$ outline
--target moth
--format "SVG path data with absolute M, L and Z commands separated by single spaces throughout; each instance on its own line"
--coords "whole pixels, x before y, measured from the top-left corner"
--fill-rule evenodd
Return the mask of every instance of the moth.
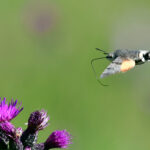
M 146 50 L 126 50 L 128 49 L 122 50 L 115 50 L 114 52 L 108 53 L 103 50 L 96 48 L 98 50 L 102 52 L 103 52 L 104 55 L 106 55 L 105 57 L 95 58 L 91 60 L 91 64 L 95 73 L 96 73 L 93 66 L 93 62 L 96 60 L 105 58 L 109 60 L 111 62 L 107 67 L 102 73 L 100 76 L 100 78 L 103 78 L 108 76 L 114 74 L 121 72 L 126 72 L 131 69 L 135 67 L 136 65 L 140 65 L 146 63 L 144 62 L 150 61 L 150 51 Z M 100 83 L 103 85 L 101 82 Z M 96 76 L 97 78 L 97 75 Z

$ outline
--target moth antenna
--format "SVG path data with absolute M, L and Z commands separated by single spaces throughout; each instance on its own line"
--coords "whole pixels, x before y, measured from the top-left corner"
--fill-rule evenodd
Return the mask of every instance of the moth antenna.
M 99 79 L 95 70 L 93 64 L 94 61 L 99 60 L 107 57 L 98 57 L 100 58 L 95 58 L 91 60 L 91 65 L 94 73 L 98 82 L 103 86 L 108 86 L 110 85 L 106 85 L 102 83 Z
M 102 54 L 106 54 L 104 55 L 110 54 L 105 51 L 99 48 L 97 48 L 95 49 L 104 53 Z

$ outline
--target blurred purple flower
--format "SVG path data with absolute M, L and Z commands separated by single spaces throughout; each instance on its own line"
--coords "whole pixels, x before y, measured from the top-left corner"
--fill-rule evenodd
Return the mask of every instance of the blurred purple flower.
M 27 26 L 30 31 L 41 35 L 42 34 L 48 33 L 48 32 L 53 30 L 53 29 L 56 25 L 56 23 L 58 19 L 58 11 L 56 9 L 54 4 L 47 2 L 49 1 L 37 0 L 31 0 L 27 5 L 25 8 L 24 15 L 24 24 L 27 25 Z
M 48 117 L 46 111 L 42 110 L 40 111 L 36 111 L 32 113 L 31 114 L 28 121 L 28 128 L 34 131 L 38 131 L 44 129 L 46 126 L 47 128 L 49 117 L 49 115 Z
M 45 147 L 49 149 L 52 148 L 68 148 L 68 145 L 71 144 L 71 135 L 65 130 L 60 130 L 62 131 L 57 130 L 53 132 L 48 138 L 45 143 Z
M 2 101 L 1 99 L 0 97 L 0 124 L 1 122 L 10 121 L 18 115 L 23 109 L 23 107 L 21 108 L 20 109 L 21 105 L 18 107 L 17 104 L 17 100 L 15 101 L 13 101 L 13 98 L 9 104 L 8 102 L 7 104 L 6 99 L 5 97 Z

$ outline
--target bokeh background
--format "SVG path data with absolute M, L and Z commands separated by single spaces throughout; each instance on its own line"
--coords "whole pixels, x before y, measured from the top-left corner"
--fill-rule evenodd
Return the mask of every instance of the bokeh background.
M 127 73 L 114 75 L 102 80 L 106 84 L 111 85 L 107 87 L 102 87 L 97 81 L 90 64 L 91 59 L 97 57 L 104 55 L 94 49 L 97 47 L 101 48 L 109 52 L 115 49 L 150 49 L 150 1 L 146 0 L 140 1 L 141 0 L 134 1 L 128 0 L 124 1 L 114 0 L 89 0 L 85 1 L 57 0 L 6 0 L 0 2 L 0 86 L 0 96 L 9 99 L 13 98 L 22 101 L 24 108 L 23 112 L 16 118 L 12 122 L 17 126 L 21 126 L 25 129 L 24 123 L 26 123 L 30 113 L 35 110 L 45 108 L 50 116 L 50 124 L 45 130 L 41 132 L 38 141 L 43 142 L 53 130 L 60 129 L 66 129 L 73 135 L 73 143 L 69 149 L 75 150 L 150 150 L 150 145 L 150 64 L 140 65 Z M 109 63 L 106 59 L 94 63 L 97 74 L 99 75 Z

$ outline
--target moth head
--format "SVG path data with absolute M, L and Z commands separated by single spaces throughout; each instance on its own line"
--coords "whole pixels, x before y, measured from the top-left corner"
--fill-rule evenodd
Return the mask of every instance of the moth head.
M 110 53 L 105 57 L 108 59 L 113 59 L 115 57 L 114 53 Z
M 150 52 L 148 52 L 142 57 L 144 57 L 146 61 L 150 61 Z

